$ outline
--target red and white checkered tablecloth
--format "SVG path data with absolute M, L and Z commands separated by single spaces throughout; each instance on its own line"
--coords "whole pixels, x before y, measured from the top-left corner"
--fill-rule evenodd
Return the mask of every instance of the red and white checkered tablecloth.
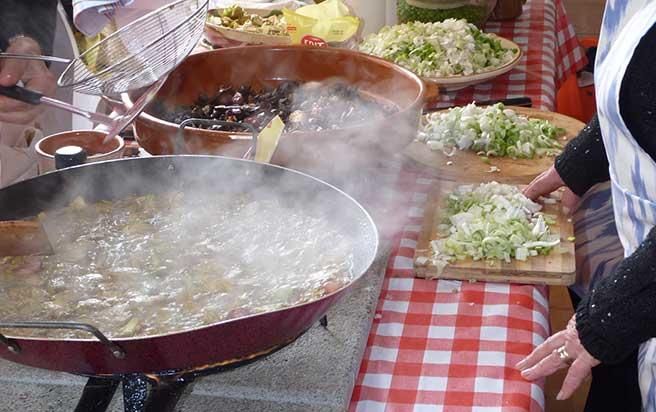
M 545 339 L 549 332 L 548 307 L 546 288 L 481 282 L 477 283 L 443 280 L 436 281 L 414 278 L 413 267 L 414 251 L 422 222 L 425 202 L 436 181 L 415 171 L 403 171 L 395 185 L 407 195 L 405 204 L 398 207 L 406 212 L 403 228 L 394 235 L 393 242 L 395 247 L 389 261 L 384 284 L 350 406 L 350 411 L 544 411 L 544 395 L 541 383 L 530 383 L 522 379 L 513 365 Z
M 465 104 L 474 100 L 481 101 L 527 96 L 533 100 L 533 107 L 553 111 L 555 107 L 557 89 L 569 74 L 575 73 L 585 65 L 586 61 L 572 26 L 569 22 L 562 0 L 528 0 L 523 10 L 523 14 L 516 20 L 501 22 L 491 22 L 486 25 L 485 31 L 495 33 L 502 37 L 510 39 L 519 45 L 524 53 L 519 64 L 510 72 L 489 82 L 455 92 L 442 95 L 441 102 L 445 104 Z
M 396 210 L 397 216 L 403 216 L 402 226 L 392 232 L 393 250 L 390 258 L 382 291 L 350 405 L 350 412 L 434 411 L 469 412 L 543 411 L 545 407 L 543 382 L 531 383 L 522 379 L 514 365 L 549 335 L 549 309 L 546 287 L 489 283 L 473 283 L 443 280 L 435 281 L 413 278 L 413 258 L 428 192 L 435 183 L 429 172 L 414 166 L 403 168 L 394 185 L 405 201 Z M 460 103 L 476 100 L 500 99 L 527 95 L 532 98 L 536 108 L 553 109 L 557 87 L 567 74 L 575 72 L 586 63 L 560 0 L 529 0 L 520 19 L 514 22 L 490 23 L 486 29 L 512 39 L 524 48 L 525 56 L 518 68 L 494 82 L 461 91 L 451 98 Z

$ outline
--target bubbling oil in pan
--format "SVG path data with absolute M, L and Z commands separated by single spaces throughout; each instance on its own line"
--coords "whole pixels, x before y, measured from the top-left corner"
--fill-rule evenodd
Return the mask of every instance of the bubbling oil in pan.
M 341 234 L 331 222 L 298 208 L 287 208 L 280 199 L 214 194 L 188 196 L 180 191 L 90 204 L 79 198 L 66 208 L 42 214 L 40 218 L 49 233 L 56 254 L 43 257 L 8 257 L 0 259 L 0 320 L 76 321 L 96 325 L 111 338 L 159 335 L 199 327 L 234 318 L 283 308 L 315 300 L 342 287 L 352 280 L 353 245 L 351 239 Z M 21 330 L 9 331 L 8 335 L 63 338 L 86 337 L 75 331 Z

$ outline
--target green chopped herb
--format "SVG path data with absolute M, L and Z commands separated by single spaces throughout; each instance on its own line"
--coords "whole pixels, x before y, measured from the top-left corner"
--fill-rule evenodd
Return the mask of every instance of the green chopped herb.
M 531 158 L 558 155 L 563 149 L 558 139 L 565 131 L 544 120 L 525 117 L 499 103 L 485 107 L 479 107 L 472 103 L 466 106 L 453 108 L 445 112 L 436 112 L 426 116 L 418 135 L 418 139 L 424 142 L 433 150 L 440 150 L 447 154 L 451 154 L 455 149 L 475 151 L 480 154 L 483 161 L 489 157 Z
M 413 22 L 392 26 L 385 26 L 377 33 L 367 36 L 360 46 L 360 51 L 392 61 L 413 71 L 422 77 L 444 77 L 476 74 L 494 68 L 501 67 L 514 59 L 519 51 L 504 48 L 498 38 L 480 31 L 477 27 L 463 19 L 447 19 L 440 22 L 429 23 Z
M 517 187 L 492 182 L 478 185 L 466 185 L 460 186 L 446 198 L 443 220 L 437 229 L 442 237 L 431 242 L 433 253 L 433 263 L 440 270 L 453 261 L 466 259 L 481 260 L 498 260 L 508 262 L 513 258 L 519 260 L 527 260 L 530 256 L 547 255 L 560 241 L 559 237 L 551 233 L 547 217 L 540 212 L 541 206 L 525 197 Z

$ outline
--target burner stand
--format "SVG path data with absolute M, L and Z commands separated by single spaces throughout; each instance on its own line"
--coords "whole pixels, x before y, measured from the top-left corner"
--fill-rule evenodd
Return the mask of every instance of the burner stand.
M 124 412 L 174 412 L 175 408 L 188 386 L 192 384 L 197 378 L 218 373 L 229 371 L 265 358 L 293 342 L 289 342 L 270 352 L 257 357 L 221 366 L 196 369 L 191 371 L 166 371 L 155 374 L 136 373 L 132 374 L 89 376 L 79 401 L 74 412 L 105 412 L 109 407 L 119 385 L 122 384 Z M 327 316 L 323 315 L 319 322 L 326 329 L 328 324 Z

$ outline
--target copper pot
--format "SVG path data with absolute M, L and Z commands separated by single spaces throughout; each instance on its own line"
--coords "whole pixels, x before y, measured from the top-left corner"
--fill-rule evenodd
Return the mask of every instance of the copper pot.
M 170 75 L 155 99 L 172 109 L 180 105 L 191 105 L 201 94 L 212 95 L 221 85 L 263 87 L 274 86 L 284 80 L 307 82 L 338 78 L 358 87 L 362 94 L 382 102 L 395 105 L 400 111 L 384 119 L 342 129 L 318 132 L 296 132 L 283 135 L 272 163 L 298 169 L 305 169 L 319 165 L 330 168 L 334 172 L 339 172 L 341 168 L 355 163 L 384 161 L 387 156 L 400 152 L 415 136 L 423 105 L 430 94 L 420 78 L 406 69 L 381 59 L 346 49 L 293 46 L 251 46 L 247 47 L 219 49 L 190 56 Z M 185 152 L 195 154 L 215 154 L 242 158 L 252 144 L 246 134 L 187 128 L 184 133 Z M 147 151 L 156 155 L 173 154 L 177 125 L 154 117 L 146 111 L 135 121 L 135 133 L 140 145 Z M 126 98 L 125 104 L 130 106 L 135 96 Z

